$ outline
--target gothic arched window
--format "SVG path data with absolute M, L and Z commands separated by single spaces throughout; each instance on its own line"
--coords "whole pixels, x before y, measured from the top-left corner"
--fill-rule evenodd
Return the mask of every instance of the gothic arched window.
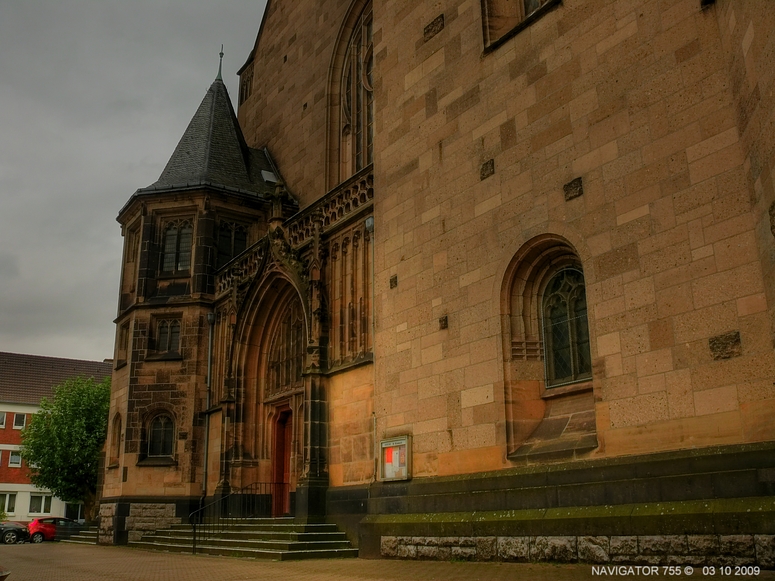
M 565 268 L 553 275 L 545 289 L 542 302 L 542 327 L 545 352 L 546 378 L 546 387 L 555 387 L 591 378 L 591 361 L 586 299 L 583 274 L 575 268 Z
M 246 249 L 247 245 L 247 230 L 243 225 L 230 222 L 222 221 L 219 225 L 217 243 L 217 267 L 221 267 Z
M 165 319 L 157 321 L 158 329 L 156 343 L 156 351 L 161 352 L 178 352 L 180 348 L 180 319 Z
M 374 63 L 372 29 L 372 14 L 371 3 L 367 3 L 352 31 L 342 69 L 340 146 L 342 170 L 341 177 L 345 179 L 373 162 L 374 111 L 373 90 L 373 69 Z
M 302 381 L 304 346 L 304 319 L 301 305 L 298 299 L 294 298 L 283 314 L 278 324 L 270 347 L 267 383 L 267 394 L 273 394 L 288 390 L 299 385 Z
M 162 272 L 169 273 L 180 271 L 186 271 L 190 269 L 191 261 L 191 253 L 193 237 L 193 229 L 192 224 L 188 221 L 171 222 L 167 224 L 164 230 L 164 235 L 162 261 Z
M 174 431 L 174 423 L 171 417 L 166 414 L 161 414 L 154 417 L 151 421 L 148 430 L 148 442 L 147 457 L 168 457 L 173 455 Z

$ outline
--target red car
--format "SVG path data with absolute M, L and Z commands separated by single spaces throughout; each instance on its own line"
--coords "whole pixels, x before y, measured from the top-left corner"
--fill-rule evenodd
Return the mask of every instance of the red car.
M 84 528 L 78 522 L 71 519 L 60 517 L 37 518 L 30 522 L 28 526 L 30 542 L 37 543 L 56 540 L 65 539 L 77 533 Z

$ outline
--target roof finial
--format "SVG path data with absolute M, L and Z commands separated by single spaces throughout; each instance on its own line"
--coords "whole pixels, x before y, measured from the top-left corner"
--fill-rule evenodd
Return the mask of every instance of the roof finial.
M 223 43 L 221 46 L 221 50 L 219 54 L 220 58 L 218 74 L 217 75 L 216 80 L 222 80 L 222 62 L 224 54 L 223 49 Z

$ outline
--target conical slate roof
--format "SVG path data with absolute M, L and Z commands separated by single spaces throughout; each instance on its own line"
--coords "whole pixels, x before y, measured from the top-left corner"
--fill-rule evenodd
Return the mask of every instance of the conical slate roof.
M 272 191 L 276 184 L 263 180 L 262 170 L 270 173 L 274 171 L 264 151 L 248 148 L 235 114 L 225 85 L 219 75 L 210 87 L 158 180 L 147 188 L 139 189 L 139 193 L 173 190 L 195 186 L 209 186 L 221 189 L 235 189 L 261 196 Z

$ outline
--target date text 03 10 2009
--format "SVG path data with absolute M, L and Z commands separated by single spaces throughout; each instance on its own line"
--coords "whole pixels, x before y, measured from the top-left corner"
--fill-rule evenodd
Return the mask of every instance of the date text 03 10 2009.
M 592 576 L 635 576 L 640 575 L 649 576 L 662 574 L 668 576 L 692 576 L 695 572 L 700 573 L 700 568 L 696 569 L 691 566 L 642 566 L 620 565 L 601 565 L 592 567 Z M 702 566 L 701 571 L 703 576 L 727 575 L 742 576 L 756 576 L 760 574 L 760 566 Z

